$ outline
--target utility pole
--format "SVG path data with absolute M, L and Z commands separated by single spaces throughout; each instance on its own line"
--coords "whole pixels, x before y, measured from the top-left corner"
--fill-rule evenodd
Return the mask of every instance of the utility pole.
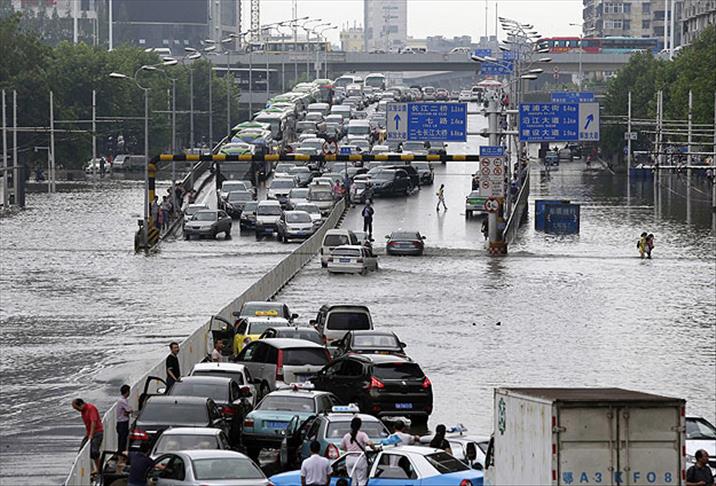
M 95 162 L 97 157 L 96 132 L 96 90 L 93 89 L 92 92 L 92 171 L 96 176 Z
M 48 192 L 55 192 L 55 148 L 54 125 L 54 100 L 53 93 L 54 92 L 50 91 L 50 166 L 48 182 Z
M 691 171 L 690 167 L 692 164 L 692 154 L 691 156 L 692 148 L 692 123 L 693 101 L 692 90 L 689 90 L 688 97 L 688 145 L 687 166 L 689 166 L 688 171 Z
M 674 54 L 675 28 L 675 0 L 671 0 L 670 19 L 670 40 L 669 59 L 673 59 Z
M 113 50 L 113 0 L 108 0 L 108 50 L 111 51 Z
M 3 155 L 3 208 L 7 210 L 9 201 L 8 186 L 7 180 L 8 182 L 7 137 L 6 108 L 6 94 L 5 90 L 2 90 L 2 133 Z
M 630 90 L 628 93 L 628 98 L 627 131 L 628 135 L 627 142 L 627 174 L 629 178 L 629 176 L 631 165 L 631 158 L 632 154 L 631 145 L 631 133 L 632 127 L 631 123 L 632 105 L 632 93 Z
M 209 141 L 209 145 L 210 149 L 213 149 L 213 101 L 212 96 L 213 74 L 213 64 L 209 62 L 209 79 L 208 96 L 209 112 L 208 119 Z
M 190 148 L 193 152 L 195 146 L 194 127 L 194 87 L 193 66 L 190 66 Z
M 498 146 L 500 137 L 499 134 L 499 108 L 497 98 L 498 96 L 496 92 L 490 94 L 487 111 L 488 119 L 489 146 Z M 497 245 L 498 240 L 497 217 L 497 212 L 488 212 L 488 236 L 490 248 Z
M 25 182 L 20 180 L 20 168 L 18 160 L 17 145 L 17 131 L 18 127 L 17 120 L 17 94 L 16 90 L 13 90 L 13 159 L 13 183 L 14 203 L 16 206 L 25 205 L 19 197 L 20 191 L 20 186 Z
M 664 19 L 663 24 L 664 22 L 663 30 L 664 34 L 663 43 L 663 47 L 664 51 L 668 51 L 668 44 L 669 38 L 668 34 L 669 18 L 669 0 L 664 0 Z
M 73 14 L 73 43 L 76 44 L 78 43 L 78 15 L 79 1 L 76 0 L 72 2 Z

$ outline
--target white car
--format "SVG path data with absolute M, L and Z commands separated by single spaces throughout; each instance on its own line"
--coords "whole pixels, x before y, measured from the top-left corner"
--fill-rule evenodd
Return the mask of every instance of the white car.
M 150 456 L 153 460 L 164 454 L 184 450 L 232 450 L 228 439 L 223 431 L 217 428 L 199 427 L 176 427 L 165 430 L 156 441 L 151 451 Z
M 331 210 L 335 202 L 335 199 L 332 191 L 330 185 L 320 185 L 316 186 L 311 186 L 309 192 L 308 199 L 309 203 L 316 204 L 323 214 L 328 214 Z
M 223 182 L 219 191 L 219 196 L 221 200 L 225 200 L 227 197 L 229 192 L 235 191 L 246 190 L 250 190 L 243 181 L 227 180 Z
M 238 452 L 223 450 L 194 450 L 174 452 L 162 455 L 157 458 L 153 467 L 147 475 L 148 483 L 157 486 L 195 486 L 202 485 L 209 486 L 220 485 L 247 486 L 267 486 L 271 484 L 262 471 L 249 457 Z
M 370 271 L 378 269 L 378 258 L 374 255 L 365 247 L 361 245 L 342 245 L 335 248 L 330 254 L 327 260 L 327 268 L 330 273 L 360 273 L 364 274 Z
M 275 167 L 274 172 L 274 177 L 276 178 L 285 177 L 289 177 L 289 171 L 293 168 L 297 166 L 292 163 L 287 163 L 283 162 L 285 163 L 280 163 Z
M 253 409 L 258 401 L 257 392 L 253 383 L 253 378 L 248 370 L 245 366 L 237 363 L 225 362 L 203 362 L 195 364 L 188 376 L 211 376 L 226 377 L 234 379 L 240 387 L 247 387 L 252 395 L 246 399 L 250 404 Z M 288 321 L 284 324 L 288 326 Z
M 288 208 L 295 209 L 296 205 L 308 203 L 308 197 L 309 189 L 304 187 L 300 187 L 291 189 L 288 195 Z
M 201 210 L 207 210 L 210 208 L 205 204 L 190 204 L 183 210 L 184 216 L 184 224 L 186 224 L 192 217 L 195 213 Z
M 276 229 L 278 221 L 282 213 L 282 209 L 279 201 L 273 200 L 265 200 L 258 203 L 256 211 L 256 238 L 259 239 L 265 235 L 270 235 L 277 230 Z
M 317 205 L 312 203 L 307 202 L 298 204 L 292 209 L 299 211 L 304 211 L 308 213 L 312 220 L 314 224 L 319 223 L 323 221 L 323 217 L 320 209 Z
M 694 417 L 690 416 L 686 418 L 686 456 L 687 468 L 695 463 L 695 454 L 697 450 L 704 449 L 709 455 L 709 466 L 713 474 L 716 474 L 716 427 L 702 417 Z
M 298 186 L 297 182 L 293 176 L 289 178 L 274 178 L 271 182 L 267 194 L 267 198 L 271 200 L 278 200 L 283 207 L 287 205 L 289 192 Z
M 318 177 L 313 179 L 310 185 L 310 187 L 317 186 L 325 186 L 332 187 L 333 182 L 330 178 L 326 177 Z

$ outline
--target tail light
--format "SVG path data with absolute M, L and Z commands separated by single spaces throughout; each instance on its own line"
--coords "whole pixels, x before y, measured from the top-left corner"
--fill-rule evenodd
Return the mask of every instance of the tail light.
M 230 406 L 226 405 L 222 407 L 222 411 L 224 415 L 231 416 L 235 415 L 234 414 L 234 409 Z
M 278 381 L 284 381 L 283 367 L 284 351 L 279 349 L 278 354 L 275 379 Z
M 357 261 L 357 263 L 363 263 L 364 261 L 364 259 L 362 258 L 358 258 Z
M 329 444 L 327 448 L 326 447 L 325 457 L 332 460 L 336 459 L 340 456 L 340 452 L 338 448 L 333 444 Z
M 389 243 L 388 241 L 388 246 L 396 246 L 397 244 L 398 243 L 394 241 L 390 241 Z
M 426 376 L 423 381 L 421 387 L 426 390 L 430 388 L 432 384 L 428 377 Z
M 460 486 L 473 486 L 473 484 L 470 480 L 466 479 L 464 479 L 460 482 Z
M 251 418 L 246 418 L 243 423 L 243 426 L 246 427 L 253 428 L 254 426 L 254 420 Z
M 138 428 L 134 428 L 131 432 L 129 436 L 130 441 L 131 440 L 140 441 L 147 441 L 150 439 L 147 433 L 142 430 Z
M 368 389 L 381 389 L 385 388 L 385 386 L 383 382 L 374 376 L 371 376 L 370 383 L 369 381 Z

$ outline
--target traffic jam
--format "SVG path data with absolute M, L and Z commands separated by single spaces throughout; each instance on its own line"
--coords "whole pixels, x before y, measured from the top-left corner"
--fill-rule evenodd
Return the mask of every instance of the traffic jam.
M 103 451 L 98 483 L 119 486 L 132 477 L 132 458 L 138 453 L 148 457 L 142 479 L 151 485 L 216 484 L 295 486 L 310 484 L 306 464 L 322 464 L 330 486 L 371 485 L 477 486 L 484 484 L 570 484 L 565 478 L 585 484 L 622 484 L 623 479 L 608 472 L 582 470 L 586 444 L 602 452 L 604 443 L 589 437 L 564 438 L 564 443 L 553 443 L 552 431 L 560 420 L 595 424 L 585 435 L 606 436 L 599 413 L 606 407 L 631 410 L 635 437 L 645 428 L 655 437 L 671 437 L 675 430 L 684 431 L 682 447 L 671 449 L 669 439 L 655 439 L 647 445 L 612 445 L 619 448 L 642 447 L 650 450 L 645 460 L 632 462 L 633 483 L 670 484 L 670 471 L 685 467 L 681 452 L 692 454 L 705 446 L 698 438 L 716 436 L 713 425 L 698 417 L 684 417 L 684 401 L 615 389 L 598 396 L 579 389 L 498 389 L 494 407 L 496 430 L 469 431 L 459 423 L 427 424 L 433 412 L 433 383 L 420 365 L 406 353 L 409 343 L 374 318 L 366 305 L 326 304 L 301 317 L 285 301 L 247 302 L 228 320 L 214 315 L 207 336 L 214 347 L 206 359 L 175 377 L 151 376 L 144 383 L 137 410 L 131 417 L 128 452 Z M 324 223 L 338 200 L 368 208 L 374 197 L 406 197 L 435 181 L 431 163 L 410 161 L 333 162 L 297 161 L 216 161 L 211 169 L 216 182 L 217 210 L 195 202 L 184 209 L 183 238 L 231 238 L 233 225 L 239 224 L 240 237 L 255 236 L 256 240 L 301 241 L 311 237 Z M 398 101 L 483 101 L 480 89 L 455 92 L 427 87 L 386 86 L 385 76 L 347 74 L 334 81 L 322 79 L 296 85 L 291 92 L 274 97 L 249 121 L 239 124 L 215 150 L 218 154 L 445 154 L 446 145 L 409 141 L 396 144 L 386 139 L 386 104 Z M 372 227 L 362 232 L 339 228 L 326 230 L 319 253 L 320 266 L 331 273 L 366 273 L 379 269 L 378 255 L 373 250 Z M 424 254 L 425 238 L 418 230 L 394 230 L 385 239 L 385 257 Z M 574 469 L 558 483 L 551 456 L 557 447 Z M 466 197 L 466 218 L 482 212 L 478 186 Z M 532 437 L 529 428 L 513 426 L 523 421 L 550 433 Z M 550 403 L 549 407 L 532 416 L 535 403 Z M 522 468 L 511 463 L 518 456 L 529 458 Z M 659 450 L 659 465 L 651 462 L 649 453 Z M 620 425 L 605 425 L 610 433 Z

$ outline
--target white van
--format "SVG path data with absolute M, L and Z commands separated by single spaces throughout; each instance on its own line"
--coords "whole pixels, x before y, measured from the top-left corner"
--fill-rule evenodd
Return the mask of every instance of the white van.
M 344 122 L 351 119 L 352 111 L 352 107 L 348 105 L 332 105 L 330 113 L 333 114 L 338 114 L 343 116 Z
M 321 336 L 326 346 L 330 346 L 335 341 L 342 339 L 348 331 L 352 331 L 373 330 L 374 328 L 370 312 L 366 306 L 358 305 L 323 305 L 319 310 L 316 319 L 310 321 L 310 324 L 314 326 Z
M 324 236 L 320 251 L 321 257 L 321 264 L 323 268 L 327 267 L 328 259 L 331 255 L 331 252 L 337 247 L 343 245 L 360 245 L 361 243 L 353 231 L 345 229 L 329 229 Z
M 369 140 L 371 131 L 370 126 L 370 121 L 363 119 L 355 119 L 348 122 L 347 128 L 348 142 L 351 143 L 355 142 L 357 140 Z

